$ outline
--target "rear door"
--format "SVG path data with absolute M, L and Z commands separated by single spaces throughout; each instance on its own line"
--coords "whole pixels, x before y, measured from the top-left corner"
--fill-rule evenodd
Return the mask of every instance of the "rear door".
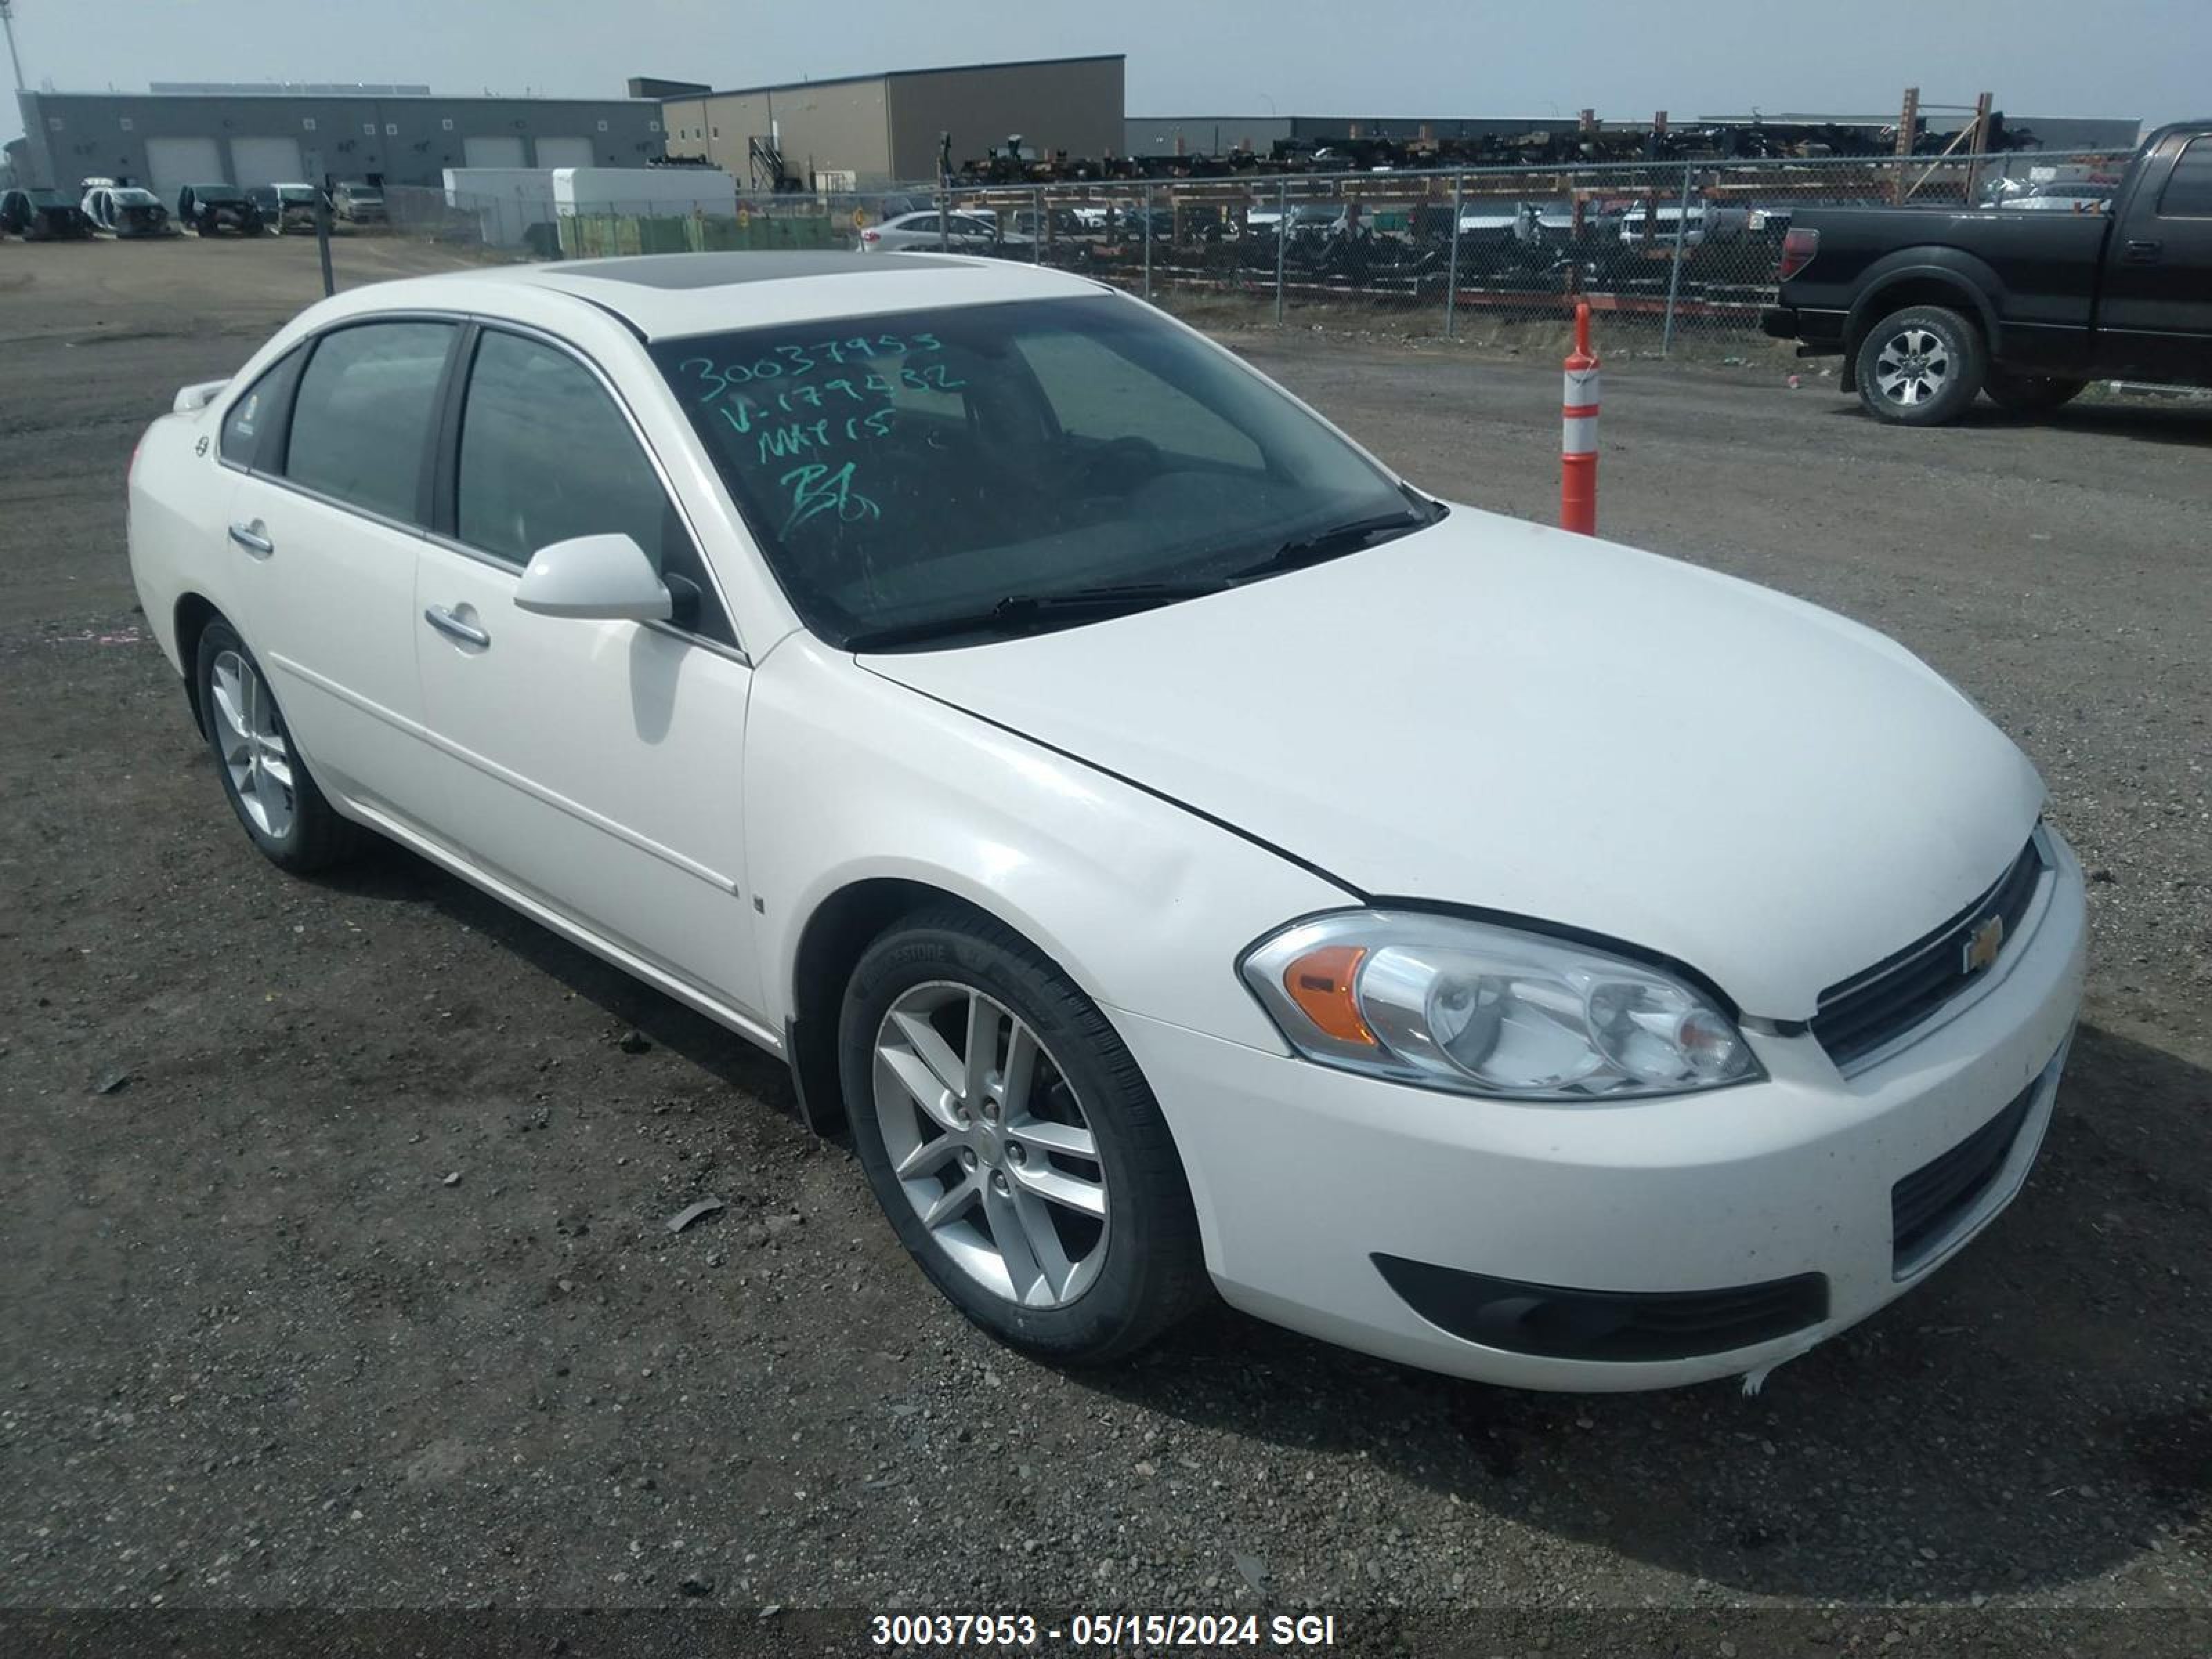
M 550 904 L 655 969 L 749 1016 L 761 1006 L 750 910 L 744 896 L 741 793 L 744 726 L 752 676 L 708 568 L 659 466 L 607 379 L 577 351 L 546 336 L 486 325 L 475 335 L 466 380 L 450 407 L 434 532 L 424 548 L 416 631 L 426 706 L 453 837 L 488 873 Z M 520 569 L 538 548 L 574 537 L 608 532 L 630 535 L 672 586 L 694 589 L 696 608 L 673 625 L 543 617 L 515 607 Z
M 436 818 L 416 669 L 416 574 L 431 477 L 432 442 L 449 359 L 461 331 L 454 321 L 428 318 L 392 318 L 348 323 L 321 334 L 286 362 L 227 412 L 224 459 L 240 473 L 231 500 L 228 552 L 238 567 L 226 608 L 270 678 L 287 726 L 325 789 L 418 828 Z
M 2120 209 L 2124 219 L 2113 228 L 2099 323 L 2101 359 L 2118 371 L 2151 380 L 2164 378 L 2202 383 L 2212 379 L 2212 137 L 2180 134 L 2166 140 L 2160 151 L 2138 164 L 2148 172 Z

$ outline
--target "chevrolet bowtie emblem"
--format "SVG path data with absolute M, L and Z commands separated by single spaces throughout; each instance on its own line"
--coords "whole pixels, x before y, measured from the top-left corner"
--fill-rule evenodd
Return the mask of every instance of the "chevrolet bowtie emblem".
M 2002 915 L 1990 915 L 1975 925 L 1964 944 L 1962 973 L 1971 975 L 1987 968 L 1996 961 L 2001 951 L 2005 935 L 2005 922 Z

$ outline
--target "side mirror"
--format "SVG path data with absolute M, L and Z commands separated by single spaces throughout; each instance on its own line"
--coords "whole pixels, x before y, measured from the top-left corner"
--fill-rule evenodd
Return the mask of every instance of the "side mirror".
M 675 611 L 671 592 L 637 542 L 626 534 L 609 533 L 578 537 L 538 549 L 524 571 L 514 595 L 518 608 L 541 615 L 590 619 L 648 621 L 670 619 Z

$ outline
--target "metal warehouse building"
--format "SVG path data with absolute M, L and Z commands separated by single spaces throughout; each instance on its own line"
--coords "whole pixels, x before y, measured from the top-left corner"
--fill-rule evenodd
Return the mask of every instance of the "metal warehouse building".
M 1027 149 L 1095 158 L 1119 153 L 1123 143 L 1125 58 L 1118 54 L 919 70 L 670 97 L 662 106 L 670 155 L 708 160 L 754 188 L 868 189 L 890 183 L 933 179 L 938 173 L 941 136 L 949 137 L 952 163 L 980 158 L 1018 133 Z
M 67 187 L 92 174 L 130 178 L 168 200 L 187 183 L 228 182 L 245 186 L 319 176 L 437 186 L 447 167 L 639 167 L 661 154 L 661 108 L 653 101 L 452 97 L 361 89 L 278 90 L 139 94 L 19 92 L 26 137 L 27 183 Z

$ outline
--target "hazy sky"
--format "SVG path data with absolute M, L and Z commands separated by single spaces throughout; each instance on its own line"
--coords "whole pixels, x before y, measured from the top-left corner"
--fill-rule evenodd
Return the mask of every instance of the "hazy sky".
M 143 90 L 149 79 L 427 82 L 436 92 L 618 96 L 629 74 L 650 74 L 734 85 L 1002 58 L 1125 52 L 1129 113 L 1546 114 L 1591 106 L 1613 118 L 1784 111 L 1864 113 L 1893 112 L 1908 79 L 1931 101 L 1967 103 L 1985 88 L 2013 115 L 2135 116 L 2157 120 L 2211 113 L 2212 0 L 14 0 L 24 76 L 32 88 Z M 0 106 L 0 138 L 21 131 L 13 99 Z

